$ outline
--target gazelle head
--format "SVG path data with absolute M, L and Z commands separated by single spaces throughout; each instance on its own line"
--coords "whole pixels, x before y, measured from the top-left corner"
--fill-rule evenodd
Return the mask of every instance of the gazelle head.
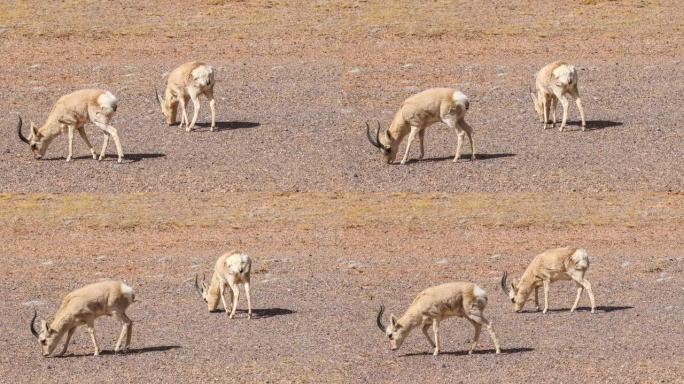
M 203 277 L 202 281 L 198 285 L 198 278 L 196 274 L 194 286 L 196 290 L 200 296 L 207 304 L 209 311 L 215 311 L 218 306 L 220 298 L 220 292 L 218 288 L 214 289 L 210 289 L 205 282 Z
M 168 95 L 163 99 L 159 94 L 155 88 L 155 95 L 157 100 L 166 119 L 168 125 L 171 125 L 175 123 L 177 114 L 178 106 L 178 101 Z
M 401 325 L 393 314 L 390 315 L 390 320 L 391 322 L 389 326 L 384 326 L 382 322 L 382 316 L 384 312 L 384 306 L 381 305 L 379 311 L 377 315 L 376 322 L 379 329 L 385 334 L 389 341 L 391 350 L 396 350 L 400 347 L 407 336 L 411 330 Z
M 22 130 L 23 121 L 20 116 L 17 126 L 17 133 L 21 141 L 28 144 L 33 154 L 35 159 L 41 159 L 44 155 L 52 139 L 47 137 L 42 136 L 35 124 L 32 121 L 30 124 L 30 133 L 28 138 L 23 135 Z
M 50 328 L 45 320 L 41 320 L 40 325 L 40 334 L 35 328 L 35 321 L 38 314 L 34 308 L 34 314 L 30 322 L 30 330 L 33 336 L 38 339 L 41 347 L 43 356 L 49 356 L 54 350 L 58 344 L 63 334 L 59 332 Z
M 507 272 L 503 272 L 501 283 L 501 287 L 503 291 L 508 297 L 512 303 L 514 311 L 518 312 L 522 310 L 527 300 L 522 293 L 516 283 L 512 282 L 509 284 L 507 278 Z
M 392 163 L 395 159 L 398 151 L 398 141 L 392 139 L 386 130 L 382 136 L 380 134 L 380 121 L 377 122 L 377 127 L 375 131 L 374 139 L 370 132 L 370 126 L 366 121 L 367 132 L 367 138 L 372 145 L 380 150 L 384 160 L 388 163 Z

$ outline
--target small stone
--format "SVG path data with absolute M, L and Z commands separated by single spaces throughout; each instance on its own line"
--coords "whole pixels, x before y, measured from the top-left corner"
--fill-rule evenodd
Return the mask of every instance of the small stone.
M 47 261 L 46 261 L 42 263 L 40 263 L 44 266 L 52 266 L 56 263 L 53 262 L 55 261 L 49 260 Z
M 447 264 L 449 263 L 448 259 L 444 258 L 442 259 L 440 259 L 435 262 L 435 264 L 437 264 L 442 265 Z
M 349 71 L 349 73 L 354 74 L 356 74 L 361 73 L 361 69 L 357 67 L 358 68 L 354 68 Z
M 45 302 L 38 300 L 32 300 L 23 303 L 24 306 L 30 306 L 32 307 L 37 306 L 41 306 L 45 305 Z

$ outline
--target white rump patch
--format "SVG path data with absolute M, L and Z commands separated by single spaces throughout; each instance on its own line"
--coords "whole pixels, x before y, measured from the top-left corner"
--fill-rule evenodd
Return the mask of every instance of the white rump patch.
M 134 290 L 129 286 L 124 283 L 121 283 L 121 288 L 122 294 L 128 298 L 131 302 L 134 300 Z
M 485 298 L 486 300 L 486 293 L 483 289 L 476 285 L 474 287 L 474 296 L 478 297 L 479 298 Z
M 573 80 L 577 78 L 575 66 L 570 65 L 562 65 L 553 70 L 553 74 L 556 79 L 563 84 L 570 84 L 572 79 Z
M 576 265 L 576 269 L 584 269 L 588 268 L 589 264 L 589 257 L 587 251 L 584 249 L 578 249 L 572 256 L 572 260 L 574 261 Z
M 467 105 L 469 104 L 468 98 L 466 95 L 459 91 L 455 91 L 452 97 L 455 102 L 460 104 Z
M 118 101 L 116 97 L 110 92 L 106 91 L 98 97 L 97 101 L 100 106 L 103 107 L 108 107 L 114 109 L 115 109 L 116 106 Z
M 203 65 L 196 68 L 191 72 L 192 77 L 199 86 L 206 86 L 212 83 L 214 75 L 213 73 L 214 71 L 212 67 L 207 65 Z

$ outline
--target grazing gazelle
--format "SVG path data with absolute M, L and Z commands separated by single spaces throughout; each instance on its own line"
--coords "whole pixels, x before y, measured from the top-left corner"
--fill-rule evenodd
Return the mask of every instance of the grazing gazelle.
M 99 161 L 104 158 L 110 135 L 114 140 L 118 156 L 118 162 L 122 162 L 123 153 L 117 129 L 108 124 L 117 109 L 117 98 L 109 91 L 98 89 L 83 89 L 63 96 L 56 102 L 43 126 L 38 128 L 31 121 L 30 128 L 30 133 L 27 139 L 22 133 L 22 120 L 20 116 L 17 128 L 18 137 L 30 147 L 36 159 L 41 159 L 44 155 L 52 140 L 61 133 L 66 131 L 68 135 L 68 154 L 65 161 L 72 160 L 74 131 L 77 131 L 89 148 L 93 159 L 97 159 L 95 151 L 86 135 L 84 125 L 90 121 L 103 131 L 105 136 L 100 154 Z
M 517 283 L 510 283 L 510 288 L 507 279 L 507 272 L 504 272 L 501 281 L 501 288 L 506 293 L 513 304 L 513 309 L 518 312 L 522 310 L 532 291 L 534 289 L 536 309 L 539 310 L 538 293 L 539 286 L 543 286 L 544 292 L 544 305 L 543 314 L 548 311 L 548 295 L 550 283 L 560 280 L 573 280 L 577 287 L 577 295 L 570 311 L 574 312 L 578 304 L 583 288 L 587 290 L 591 306 L 591 313 L 595 313 L 595 303 L 591 284 L 584 276 L 589 267 L 589 259 L 586 249 L 567 247 L 564 248 L 550 249 L 536 256 L 529 265 Z
M 199 95 L 204 95 L 209 101 L 209 105 L 211 112 L 211 132 L 215 127 L 215 121 L 216 117 L 215 108 L 215 102 L 213 93 L 215 82 L 215 69 L 211 66 L 202 62 L 194 61 L 183 64 L 171 72 L 167 80 L 167 84 L 163 98 L 155 91 L 157 99 L 168 124 L 171 125 L 175 123 L 179 104 L 181 111 L 181 118 L 180 127 L 185 126 L 188 132 L 194 127 L 197 119 L 200 107 Z M 193 117 L 190 123 L 186 111 L 186 107 L 188 100 L 192 100 L 193 106 Z
M 226 314 L 232 319 L 235 314 L 239 297 L 239 285 L 244 285 L 245 292 L 248 306 L 248 319 L 252 316 L 251 300 L 250 281 L 252 260 L 248 255 L 238 252 L 228 252 L 219 257 L 216 262 L 214 272 L 209 287 L 203 280 L 199 285 L 195 275 L 195 288 L 202 298 L 207 304 L 209 311 L 215 311 L 221 298 Z M 225 300 L 226 287 L 230 287 L 229 295 L 231 295 L 232 307 L 228 306 Z
M 468 353 L 471 355 L 478 343 L 481 329 L 484 324 L 495 346 L 496 353 L 500 353 L 500 347 L 491 323 L 484 317 L 483 312 L 487 303 L 487 296 L 485 291 L 475 284 L 467 282 L 452 282 L 428 288 L 418 294 L 403 316 L 397 319 L 394 315 L 390 316 L 391 325 L 385 327 L 382 323 L 383 306 L 381 306 L 376 320 L 378 326 L 388 338 L 392 350 L 398 349 L 411 331 L 416 327 L 420 327 L 428 342 L 434 349 L 433 355 L 438 355 L 440 350 L 439 327 L 442 320 L 451 317 L 464 317 L 475 327 L 475 333 L 472 344 Z M 432 325 L 435 339 L 434 343 L 427 332 Z
M 375 134 L 375 141 L 370 132 L 370 126 L 366 123 L 367 137 L 371 144 L 381 150 L 384 159 L 388 164 L 395 160 L 400 144 L 406 135 L 409 135 L 401 165 L 407 162 L 411 145 L 417 134 L 420 144 L 420 160 L 424 155 L 424 140 L 425 130 L 434 123 L 442 122 L 457 132 L 457 143 L 454 161 L 459 159 L 464 134 L 468 135 L 471 148 L 471 159 L 475 161 L 475 146 L 473 136 L 473 130 L 464 120 L 466 112 L 469 108 L 469 99 L 462 93 L 454 89 L 446 88 L 432 88 L 411 96 L 404 101 L 401 107 L 396 113 L 389 128 L 381 135 L 379 121 Z
M 35 330 L 34 323 L 37 316 L 35 310 L 30 325 L 31 334 L 38 339 L 41 345 L 43 356 L 49 356 L 58 345 L 62 337 L 66 334 L 66 339 L 60 355 L 66 352 L 70 340 L 76 328 L 81 325 L 86 325 L 94 347 L 94 356 L 99 355 L 100 351 L 95 335 L 94 324 L 97 318 L 104 315 L 110 316 L 114 314 L 124 325 L 114 351 L 119 352 L 124 336 L 126 337 L 122 351 L 126 351 L 130 343 L 132 335 L 132 322 L 128 317 L 125 312 L 129 305 L 135 301 L 134 289 L 124 283 L 119 281 L 106 280 L 88 285 L 73 291 L 66 296 L 51 323 L 41 320 L 40 333 Z
M 553 117 L 553 125 L 555 128 L 556 120 L 556 106 L 559 99 L 563 108 L 563 113 L 560 131 L 563 131 L 566 123 L 569 104 L 568 95 L 573 96 L 580 113 L 583 132 L 586 128 L 586 124 L 584 112 L 578 90 L 578 77 L 576 69 L 573 65 L 560 61 L 556 61 L 545 66 L 536 74 L 536 95 L 530 91 L 534 106 L 540 120 L 543 124 L 543 128 L 546 129 L 548 124 L 549 110 L 551 110 Z

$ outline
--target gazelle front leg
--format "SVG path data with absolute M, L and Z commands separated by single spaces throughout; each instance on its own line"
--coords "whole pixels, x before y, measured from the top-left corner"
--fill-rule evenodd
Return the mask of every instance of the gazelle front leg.
M 87 324 L 87 329 L 89 333 L 95 350 L 94 352 L 94 356 L 98 356 L 100 352 L 100 349 L 97 342 L 93 323 L 89 323 L 91 324 Z
M 63 347 L 62 351 L 59 354 L 59 356 L 61 356 L 65 354 L 67 350 L 71 338 L 76 328 L 76 327 L 72 328 L 67 332 L 66 340 Z
M 431 325 L 431 323 L 425 323 L 422 327 L 422 331 L 428 341 L 431 348 L 435 348 L 436 345 L 435 344 L 431 338 L 429 334 L 429 328 Z
M 535 297 L 534 297 L 536 309 L 536 311 L 538 311 L 540 310 L 538 297 L 538 293 L 539 287 L 535 287 L 534 289 L 534 293 Z
M 181 121 L 179 127 L 183 129 L 183 124 L 185 123 L 187 127 L 189 126 L 188 121 L 186 109 L 186 101 L 185 97 L 179 97 L 179 103 L 181 111 Z M 187 128 L 186 127 L 186 131 L 189 131 L 189 128 Z
M 424 157 L 424 145 L 425 129 L 421 130 L 420 130 L 418 134 L 420 147 L 420 151 L 419 160 L 422 160 Z
M 221 283 L 220 282 L 219 288 L 221 299 L 226 315 L 229 315 L 230 317 L 229 307 L 226 302 L 225 297 L 225 284 Z M 231 295 L 231 303 L 232 301 L 232 293 Z
M 544 307 L 543 312 L 544 314 L 547 313 L 548 309 L 548 296 L 550 283 L 549 280 L 543 280 L 544 298 Z
M 419 129 L 418 127 L 412 126 L 409 135 L 405 151 L 405 154 L 401 162 L 403 166 L 407 161 L 409 153 L 410 147 L 415 138 L 416 134 L 418 133 Z
M 72 158 L 73 144 L 74 131 L 75 127 L 74 125 L 69 125 L 67 126 L 68 138 L 68 154 L 66 160 L 67 162 L 71 161 Z
M 436 357 L 439 353 L 440 348 L 439 333 L 439 322 L 437 319 L 433 319 L 432 326 L 433 324 L 433 328 L 435 343 L 435 348 L 433 354 Z

